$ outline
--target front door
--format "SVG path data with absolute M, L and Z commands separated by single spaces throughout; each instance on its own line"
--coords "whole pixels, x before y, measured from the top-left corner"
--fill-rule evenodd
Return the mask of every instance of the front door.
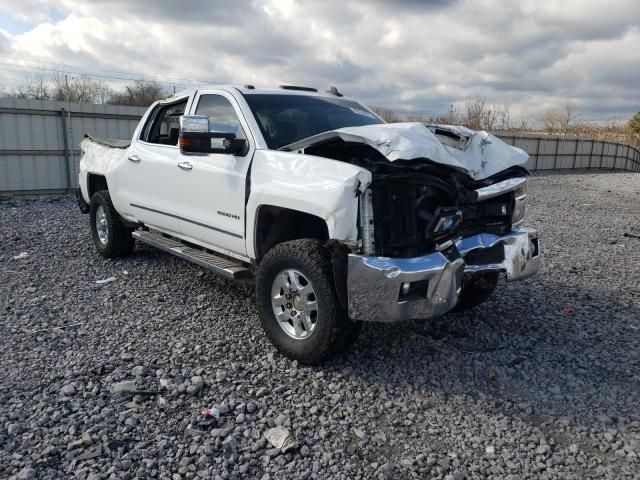
M 244 151 L 237 155 L 227 154 L 179 154 L 179 163 L 182 167 L 179 173 L 181 212 L 180 227 L 183 234 L 201 242 L 242 255 L 246 255 L 245 232 L 245 200 L 247 176 L 254 149 L 253 139 L 246 135 L 249 130 L 234 98 L 226 92 L 211 90 L 199 92 L 193 103 L 191 110 L 195 115 L 209 115 L 209 124 L 212 131 L 235 133 L 236 138 L 247 138 L 247 145 Z

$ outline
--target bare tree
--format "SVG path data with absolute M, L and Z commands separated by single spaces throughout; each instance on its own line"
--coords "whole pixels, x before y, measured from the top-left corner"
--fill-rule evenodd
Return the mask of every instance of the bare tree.
M 50 100 L 51 98 L 49 83 L 44 73 L 39 71 L 28 77 L 24 86 L 16 89 L 12 96 L 19 98 L 33 99 L 38 100 Z
M 52 100 L 65 101 L 76 103 L 96 103 L 99 89 L 102 87 L 98 82 L 86 76 L 69 78 L 67 74 L 55 73 L 52 77 L 53 86 L 52 91 Z
M 547 109 L 541 114 L 540 121 L 544 130 L 549 133 L 553 133 L 559 130 L 560 128 L 561 121 L 559 117 L 557 109 L 551 108 L 552 109 Z
M 399 122 L 400 118 L 397 116 L 393 110 L 383 107 L 374 106 L 370 108 L 385 121 L 390 123 Z
M 27 79 L 26 84 L 13 92 L 11 96 L 28 99 L 66 101 L 76 103 L 106 103 L 118 105 L 148 106 L 156 101 L 167 97 L 168 95 L 158 83 L 140 80 L 126 86 L 123 92 L 114 93 L 108 84 L 85 75 L 76 77 L 72 77 L 62 72 L 56 72 L 48 76 L 40 71 Z
M 528 111 L 527 105 L 523 105 L 520 112 L 520 116 L 518 124 L 516 128 L 521 131 L 531 130 L 532 126 Z
M 465 102 L 466 117 L 465 126 L 475 130 L 495 130 L 498 118 L 498 109 L 492 105 L 487 103 L 485 98 L 476 96 L 468 99 Z
M 565 131 L 569 131 L 572 124 L 575 123 L 579 115 L 579 107 L 577 102 L 567 99 L 564 103 L 562 107 L 561 114 L 561 119 L 562 125 Z
M 61 72 L 55 72 L 51 75 L 47 75 L 42 72 L 39 72 L 27 78 L 25 85 L 16 89 L 11 96 L 38 100 L 46 100 L 65 101 L 77 103 L 105 103 L 111 93 L 108 85 L 101 81 L 94 80 L 87 76 L 74 77 L 70 77 Z
M 167 97 L 168 95 L 160 85 L 156 82 L 150 81 L 139 80 L 134 83 L 125 87 L 125 91 L 121 93 L 117 93 L 112 95 L 108 102 L 109 104 L 118 105 L 140 106 L 145 107 L 150 105 L 156 101 Z
M 113 95 L 113 91 L 109 85 L 103 82 L 99 82 L 98 88 L 96 94 L 96 103 L 101 104 L 107 104 Z
M 510 104 L 505 103 L 495 108 L 496 112 L 496 117 L 497 121 L 496 128 L 503 130 L 510 130 L 512 127 L 511 121 Z
M 428 120 L 423 114 L 419 113 L 412 113 L 414 114 L 409 114 L 405 117 L 407 122 L 413 122 L 426 123 L 429 121 Z
M 566 99 L 561 107 L 557 107 L 546 110 L 541 117 L 541 121 L 545 130 L 550 133 L 559 132 L 567 133 L 568 132 L 575 129 L 579 115 L 579 107 L 577 102 L 567 99 Z
M 466 119 L 466 127 L 473 129 L 478 130 L 482 128 L 482 119 L 486 106 L 486 102 L 484 98 L 478 97 L 473 97 L 475 98 L 470 98 L 465 101 Z

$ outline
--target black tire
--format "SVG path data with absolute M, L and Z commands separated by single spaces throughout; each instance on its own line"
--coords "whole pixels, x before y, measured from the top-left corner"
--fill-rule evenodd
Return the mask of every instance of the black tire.
M 277 245 L 266 254 L 259 267 L 256 278 L 256 304 L 263 328 L 268 338 L 281 353 L 304 364 L 317 364 L 345 351 L 355 343 L 362 327 L 361 322 L 354 322 L 348 319 L 347 312 L 341 305 L 336 293 L 329 252 L 315 239 L 301 239 L 287 242 Z M 271 296 L 274 281 L 279 273 L 289 269 L 295 269 L 305 276 L 312 284 L 318 308 L 315 327 L 307 338 L 293 338 L 285 332 L 275 314 Z
M 463 278 L 462 291 L 457 306 L 452 310 L 455 312 L 460 312 L 477 306 L 483 303 L 491 297 L 495 290 L 499 279 L 499 272 L 487 272 L 489 273 L 475 274 Z
M 132 252 L 134 245 L 134 240 L 131 233 L 134 230 L 125 226 L 113 205 L 108 190 L 101 190 L 92 195 L 90 205 L 90 222 L 93 240 L 97 250 L 104 258 L 112 258 L 126 256 Z M 106 241 L 101 241 L 96 221 L 99 206 L 104 210 L 107 224 Z

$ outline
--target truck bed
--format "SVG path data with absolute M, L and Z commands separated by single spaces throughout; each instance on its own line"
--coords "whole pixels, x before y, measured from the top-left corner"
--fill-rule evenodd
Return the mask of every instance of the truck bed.
M 131 143 L 131 139 L 122 139 L 100 138 L 96 138 L 89 135 L 85 135 L 85 137 L 96 143 L 109 147 L 124 149 L 128 148 Z

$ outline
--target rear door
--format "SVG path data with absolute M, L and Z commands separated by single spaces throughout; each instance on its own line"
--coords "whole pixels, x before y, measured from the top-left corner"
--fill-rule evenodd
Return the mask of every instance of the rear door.
M 206 90 L 198 92 L 190 109 L 192 114 L 209 116 L 210 130 L 236 134 L 236 138 L 243 138 L 247 140 L 246 148 L 238 155 L 220 153 L 201 155 L 179 153 L 179 163 L 188 166 L 188 170 L 182 170 L 179 175 L 182 193 L 180 197 L 181 212 L 180 227 L 184 234 L 203 243 L 242 255 L 246 255 L 245 232 L 245 200 L 248 172 L 255 147 L 255 142 L 251 135 L 246 121 L 234 97 L 223 90 Z
M 129 151 L 127 165 L 122 181 L 126 182 L 130 200 L 130 209 L 138 220 L 153 228 L 173 233 L 180 233 L 179 219 L 180 187 L 175 181 L 180 171 L 178 166 L 180 153 L 178 145 L 179 125 L 179 118 L 183 115 L 188 103 L 188 96 L 169 103 L 159 104 L 149 116 L 138 138 L 133 141 Z

